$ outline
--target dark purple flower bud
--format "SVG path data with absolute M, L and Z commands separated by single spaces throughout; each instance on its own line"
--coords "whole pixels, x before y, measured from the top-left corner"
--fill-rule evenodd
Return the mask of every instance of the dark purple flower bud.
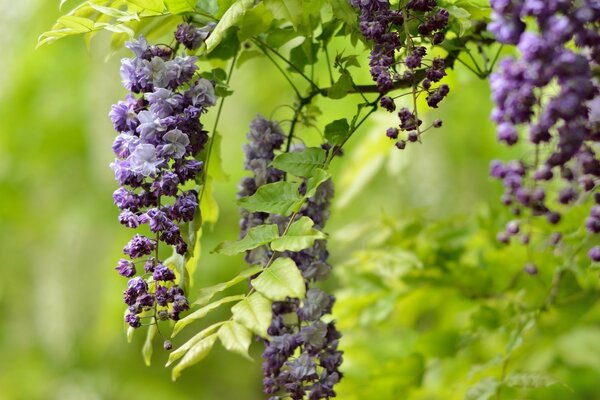
M 175 279 L 175 274 L 171 269 L 167 267 L 162 264 L 158 264 L 155 269 L 152 276 L 155 281 L 171 281 Z
M 396 128 L 388 128 L 385 135 L 391 139 L 397 139 L 399 134 L 399 130 Z
M 125 317 L 125 322 L 134 328 L 139 328 L 141 325 L 140 319 L 138 315 L 128 313 Z
M 132 258 L 139 258 L 145 255 L 151 254 L 154 250 L 156 246 L 156 242 L 155 241 L 144 236 L 137 233 L 123 249 L 124 254 L 128 255 Z
M 167 351 L 168 351 L 172 350 L 173 346 L 170 340 L 165 340 L 163 344 L 163 348 Z
M 173 297 L 169 296 L 167 288 L 158 284 L 156 285 L 155 294 L 155 298 L 158 305 L 165 307 L 168 305 L 169 301 L 173 299 Z
M 135 265 L 134 263 L 125 259 L 120 259 L 117 266 L 115 268 L 121 276 L 128 277 L 128 278 L 134 276 L 136 272 Z
M 418 141 L 419 137 L 416 131 L 410 131 L 407 136 L 407 140 L 410 142 L 414 142 Z
M 383 96 L 380 101 L 380 105 L 389 112 L 393 112 L 396 108 L 395 102 L 394 101 L 391 97 L 387 96 Z
M 185 296 L 181 295 L 175 295 L 173 301 L 172 305 L 173 307 L 173 312 L 178 314 L 189 309 L 189 305 L 188 301 Z
M 562 189 L 559 193 L 558 200 L 561 204 L 568 204 L 576 200 L 577 196 L 577 192 L 571 187 L 570 187 Z
M 191 190 L 184 193 L 176 199 L 172 209 L 172 213 L 174 218 L 187 222 L 193 220 L 195 214 L 198 207 L 198 194 L 195 190 Z
M 548 212 L 546 215 L 546 217 L 549 223 L 553 225 L 557 224 L 560 222 L 561 216 L 559 213 L 555 212 Z
M 523 270 L 529 275 L 534 276 L 538 274 L 538 269 L 536 265 L 532 263 L 528 263 L 524 266 Z
M 401 150 L 405 149 L 406 145 L 406 142 L 404 140 L 400 140 L 396 142 L 395 146 L 400 150 Z
M 508 244 L 510 240 L 510 237 L 505 233 L 507 232 L 499 232 L 496 237 L 497 241 L 500 243 L 504 244 Z
M 442 127 L 443 121 L 439 119 L 438 119 L 434 120 L 434 121 L 432 125 L 434 128 L 438 128 Z
M 507 224 L 506 229 L 506 233 L 509 235 L 513 236 L 519 233 L 520 228 L 518 222 L 516 221 L 511 221 Z
M 119 218 L 119 222 L 123 225 L 130 228 L 137 228 L 140 224 L 140 218 L 134 213 L 128 210 L 124 210 L 120 213 Z
M 595 262 L 600 262 L 600 246 L 594 246 L 589 250 L 588 255 L 591 260 Z
M 586 229 L 591 233 L 595 234 L 600 233 L 600 219 L 591 216 L 587 218 L 586 217 L 585 223 Z

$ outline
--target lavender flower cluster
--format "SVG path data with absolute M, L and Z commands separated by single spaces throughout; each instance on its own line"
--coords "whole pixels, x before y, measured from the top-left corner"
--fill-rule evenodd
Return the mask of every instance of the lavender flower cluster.
M 398 115 L 400 122 L 399 126 L 389 128 L 386 133 L 389 138 L 395 140 L 397 148 L 404 149 L 408 142 L 417 142 L 424 131 L 421 127 L 423 121 L 418 118 L 416 99 L 425 92 L 428 105 L 432 108 L 438 108 L 439 103 L 449 94 L 449 86 L 444 84 L 433 87 L 446 76 L 444 59 L 437 57 L 430 59 L 426 58 L 428 52 L 427 46 L 440 45 L 445 39 L 444 30 L 448 26 L 449 14 L 447 10 L 439 8 L 436 0 L 411 0 L 402 9 L 396 10 L 391 9 L 389 0 L 352 0 L 352 5 L 360 11 L 359 27 L 364 37 L 373 43 L 369 62 L 371 75 L 382 95 L 380 105 L 390 113 L 396 110 L 395 98 L 388 95 L 395 87 L 396 82 L 409 83 L 412 87 L 413 109 L 405 107 L 400 109 Z M 408 26 L 414 22 L 417 24 L 417 32 L 412 32 L 413 28 Z M 431 127 L 436 128 L 441 127 L 441 121 L 437 120 Z M 399 139 L 400 132 L 407 132 L 405 139 Z M 399 52 L 404 52 L 403 57 L 396 57 Z M 400 38 L 405 36 L 404 43 Z
M 199 118 L 216 101 L 213 85 L 209 80 L 195 78 L 197 58 L 183 55 L 178 57 L 171 48 L 164 46 L 151 46 L 141 37 L 126 44 L 135 57 L 122 59 L 121 73 L 123 84 L 130 91 L 125 100 L 113 105 L 109 115 L 118 134 L 112 146 L 116 159 L 111 166 L 121 187 L 114 192 L 114 202 L 120 210 L 119 222 L 127 227 L 135 229 L 146 223 L 153 237 L 136 234 L 122 250 L 127 257 L 120 260 L 116 268 L 119 274 L 130 279 L 123 298 L 129 309 L 124 320 L 134 328 L 141 326 L 140 314 L 153 309 L 152 318 L 178 320 L 180 313 L 188 309 L 189 304 L 182 289 L 175 282 L 175 273 L 160 260 L 158 249 L 160 242 L 173 246 L 178 254 L 185 255 L 188 246 L 178 225 L 192 220 L 198 207 L 198 193 L 194 190 L 181 190 L 180 186 L 196 178 L 203 166 L 195 157 L 202 149 L 208 138 Z M 143 273 L 137 277 L 139 264 L 143 264 Z
M 329 275 L 331 267 L 327 262 L 328 254 L 325 241 L 314 242 L 313 247 L 297 252 L 287 252 L 282 255 L 294 259 L 303 276 L 307 287 L 306 298 L 273 303 L 272 307 L 273 319 L 268 331 L 271 339 L 265 342 L 263 357 L 264 391 L 271 395 L 270 400 L 278 400 L 290 397 L 296 400 L 307 398 L 313 400 L 335 397 L 334 385 L 343 377 L 338 369 L 342 361 L 342 352 L 337 349 L 341 335 L 333 322 L 324 323 L 322 317 L 331 312 L 334 298 L 313 285 L 317 281 L 324 280 Z M 284 173 L 269 165 L 284 142 L 284 134 L 276 123 L 259 116 L 252 122 L 248 136 L 249 144 L 245 146 L 246 159 L 245 168 L 254 175 L 243 180 L 240 186 L 240 196 L 252 195 L 261 185 L 282 180 Z M 297 216 L 307 216 L 314 220 L 316 229 L 322 229 L 329 216 L 328 208 L 333 194 L 333 184 L 329 180 L 319 187 L 314 197 L 308 200 Z M 267 223 L 277 223 L 281 233 L 288 221 L 282 216 L 263 213 L 244 213 L 241 223 L 242 236 L 252 227 Z M 249 263 L 266 265 L 272 255 L 269 249 L 265 247 L 247 252 L 246 259 Z
M 600 88 L 598 79 L 592 73 L 600 67 L 600 3 L 595 0 L 572 1 L 568 0 L 492 0 L 493 16 L 489 28 L 503 44 L 517 44 L 521 58 L 506 58 L 501 62 L 499 71 L 491 76 L 492 95 L 495 105 L 491 118 L 497 123 L 498 140 L 512 146 L 520 140 L 520 128 L 528 132 L 528 140 L 537 148 L 534 162 L 514 161 L 506 163 L 493 161 L 490 175 L 503 181 L 505 191 L 503 203 L 512 207 L 516 215 L 520 215 L 522 209 L 527 209 L 534 215 L 544 215 L 551 224 L 559 224 L 562 214 L 550 208 L 549 200 L 566 206 L 596 191 L 600 174 L 600 163 L 597 154 L 600 137 L 600 119 L 598 113 L 600 106 Z M 508 242 L 509 238 L 520 233 L 522 242 L 529 243 L 529 233 L 519 229 L 518 221 L 511 221 L 499 236 L 499 241 Z M 600 206 L 594 205 L 584 225 L 591 234 L 600 233 Z M 560 175 L 562 188 L 556 198 L 548 196 L 547 186 Z M 595 247 L 589 254 L 594 261 L 600 261 L 600 247 Z M 552 244 L 560 242 L 560 235 L 554 234 L 551 240 Z M 536 22 L 536 27 L 525 25 L 526 18 Z M 595 194 L 595 202 L 600 205 L 600 195 Z

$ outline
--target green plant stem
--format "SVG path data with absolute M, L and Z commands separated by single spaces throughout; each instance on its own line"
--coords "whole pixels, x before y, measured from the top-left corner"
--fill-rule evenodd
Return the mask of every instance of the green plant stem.
M 214 142 L 223 107 L 226 98 L 224 96 L 220 101 L 212 131 L 213 133 L 212 139 L 209 141 L 206 158 L 204 161 L 204 165 L 203 172 L 201 178 L 202 187 L 199 194 L 198 199 L 199 208 L 205 191 L 206 184 L 205 184 L 207 176 Z M 237 52 L 233 58 L 230 65 L 228 75 L 226 80 L 226 84 L 229 85 L 237 56 Z
M 301 95 L 299 91 L 291 79 L 288 75 L 268 52 L 266 49 L 259 45 L 258 47 L 260 48 L 263 53 L 281 73 L 292 88 L 298 98 L 301 98 Z

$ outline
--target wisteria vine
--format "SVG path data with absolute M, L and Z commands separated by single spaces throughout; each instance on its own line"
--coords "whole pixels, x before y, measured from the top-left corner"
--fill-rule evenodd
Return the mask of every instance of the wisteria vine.
M 497 124 L 498 140 L 512 146 L 520 140 L 519 130 L 527 131 L 529 141 L 536 148 L 533 157 L 503 163 L 497 160 L 492 163 L 491 176 L 502 180 L 505 188 L 503 203 L 512 208 L 515 215 L 519 217 L 524 209 L 534 216 L 544 216 L 551 225 L 559 225 L 562 209 L 594 194 L 595 203 L 584 225 L 590 234 L 600 233 L 600 195 L 596 193 L 600 176 L 600 164 L 597 154 L 600 137 L 600 92 L 597 72 L 600 65 L 600 2 L 588 0 L 577 1 L 557 0 L 548 1 L 530 0 L 492 0 L 493 15 L 489 28 L 501 43 L 517 45 L 521 58 L 508 57 L 501 61 L 499 71 L 491 76 L 491 86 L 495 108 L 491 117 Z M 498 233 L 498 240 L 506 244 L 512 236 L 520 235 L 521 241 L 527 244 L 531 239 L 531 230 L 516 218 L 507 224 L 505 231 Z M 588 254 L 593 261 L 600 261 L 600 246 L 594 246 Z M 558 229 L 549 240 L 552 245 L 559 243 L 562 235 Z M 556 196 L 550 196 L 552 186 L 561 186 Z
M 293 399 L 302 400 L 308 392 L 308 399 L 312 400 L 335 397 L 334 385 L 343 377 L 338 368 L 342 361 L 342 353 L 337 349 L 340 336 L 333 321 L 328 323 L 322 321 L 323 316 L 330 313 L 335 299 L 316 286 L 315 282 L 323 280 L 329 275 L 331 267 L 327 262 L 328 254 L 325 240 L 318 240 L 310 248 L 297 252 L 285 252 L 280 255 L 292 258 L 303 275 L 307 289 L 306 298 L 275 302 L 272 306 L 272 321 L 267 331 L 270 337 L 265 343 L 263 370 L 264 377 L 263 382 L 265 393 L 272 395 L 269 400 L 279 400 L 289 396 Z M 263 185 L 283 180 L 286 174 L 270 165 L 276 152 L 280 150 L 285 140 L 285 135 L 277 123 L 258 116 L 252 122 L 247 136 L 249 141 L 245 148 L 245 168 L 252 172 L 252 177 L 245 177 L 240 184 L 239 197 L 251 196 Z M 333 192 L 333 183 L 329 179 L 318 188 L 315 195 L 293 217 L 307 216 L 314 222 L 317 229 L 323 229 L 329 215 L 328 209 Z M 289 221 L 278 214 L 254 213 L 242 210 L 241 236 L 245 236 L 249 229 L 267 223 L 276 223 L 282 234 Z M 246 252 L 246 261 L 251 264 L 267 265 L 276 256 L 266 245 Z
M 449 15 L 448 11 L 438 7 L 437 0 L 412 0 L 403 5 L 401 1 L 397 10 L 392 9 L 389 1 L 371 0 L 352 0 L 352 4 L 360 11 L 359 22 L 360 31 L 366 39 L 372 42 L 372 46 L 369 64 L 371 75 L 381 95 L 380 105 L 390 113 L 396 110 L 395 100 L 407 94 L 392 97 L 390 92 L 394 90 L 396 81 L 410 82 L 411 90 L 408 94 L 412 96 L 412 108 L 402 107 L 397 114 L 400 122 L 398 127 L 390 127 L 385 134 L 391 139 L 396 140 L 395 144 L 398 149 L 404 149 L 408 142 L 416 142 L 421 140 L 421 135 L 428 129 L 441 127 L 442 120 L 435 120 L 429 128 L 421 128 L 423 122 L 419 117 L 417 103 L 418 97 L 426 93 L 426 100 L 429 107 L 438 108 L 439 103 L 449 94 L 449 85 L 443 84 L 433 87 L 446 76 L 444 59 L 440 57 L 426 58 L 429 48 L 442 43 L 445 38 L 444 29 L 448 26 Z M 405 132 L 404 138 L 400 138 L 400 132 Z
M 171 47 L 150 45 L 141 37 L 125 44 L 136 56 L 122 60 L 121 74 L 124 87 L 130 91 L 125 100 L 112 106 L 110 117 L 118 134 L 112 147 L 117 157 L 111 166 L 121 187 L 114 192 L 114 202 L 121 211 L 119 217 L 121 224 L 134 229 L 147 224 L 151 235 L 136 234 L 122 251 L 128 258 L 122 258 L 116 268 L 119 274 L 129 279 L 123 298 L 129 309 L 124 320 L 133 328 L 141 327 L 143 318 L 149 319 L 145 324 L 157 324 L 159 320 L 178 320 L 181 313 L 189 308 L 189 302 L 182 288 L 177 284 L 175 271 L 164 264 L 160 257 L 159 247 L 161 242 L 175 248 L 176 254 L 185 255 L 189 245 L 182 236 L 180 225 L 193 220 L 198 208 L 198 192 L 194 189 L 185 189 L 185 184 L 196 179 L 202 171 L 202 162 L 195 159 L 209 138 L 200 121 L 201 115 L 216 102 L 213 84 L 208 80 L 196 77 L 198 58 L 185 55 L 178 55 Z M 175 35 L 178 41 L 190 49 L 197 47 L 202 38 L 202 31 L 182 24 Z

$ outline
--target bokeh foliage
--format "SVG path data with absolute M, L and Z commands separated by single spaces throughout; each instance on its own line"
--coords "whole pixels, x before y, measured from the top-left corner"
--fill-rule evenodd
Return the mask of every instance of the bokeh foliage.
M 489 160 L 509 154 L 496 143 L 488 118 L 490 106 L 487 84 L 460 67 L 451 76 L 452 94 L 440 112 L 446 126 L 404 152 L 398 152 L 382 134 L 391 118 L 386 113 L 376 114 L 351 141 L 345 156 L 332 165 L 338 192 L 329 227 L 338 303 L 333 313 L 344 333 L 345 377 L 339 387 L 340 399 L 499 399 L 498 382 L 506 378 L 500 394 L 503 399 L 595 399 L 600 371 L 598 277 L 585 256 L 585 233 L 578 231 L 556 250 L 537 242 L 534 257 L 541 273 L 535 278 L 521 272 L 528 257 L 521 246 L 499 247 L 493 238 L 508 216 L 498 203 L 500 188 L 486 176 Z M 105 60 L 110 51 L 109 36 L 101 32 L 87 50 L 80 38 L 69 38 L 34 51 L 36 38 L 61 15 L 53 1 L 0 2 L 0 42 L 5 50 L 0 77 L 0 220 L 4 232 L 0 253 L 4 255 L 4 277 L 0 282 L 0 308 L 4 316 L 0 329 L 0 398 L 13 399 L 260 399 L 260 345 L 253 346 L 254 364 L 219 349 L 172 384 L 169 371 L 163 367 L 168 355 L 157 345 L 153 366 L 146 367 L 139 352 L 144 340 L 141 334 L 128 346 L 122 327 L 121 280 L 112 270 L 129 233 L 118 225 L 110 196 L 115 187 L 109 167 L 113 132 L 106 114 L 111 104 L 123 95 L 118 76 L 120 52 Z M 221 241 L 237 239 L 238 210 L 233 200 L 242 171 L 241 149 L 248 123 L 256 113 L 290 119 L 290 111 L 278 106 L 292 102 L 286 84 L 265 60 L 255 58 L 244 63 L 236 72 L 231 85 L 236 94 L 226 102 L 222 124 L 223 162 L 230 181 L 215 185 L 222 212 L 218 224 L 203 234 L 203 255 L 195 275 L 197 288 L 226 280 L 245 268 L 242 257 L 230 258 L 208 253 Z M 338 102 L 320 102 L 323 123 L 336 119 L 342 107 L 355 107 L 348 98 Z M 568 215 L 561 224 L 572 223 Z M 302 133 L 310 138 L 311 128 Z

